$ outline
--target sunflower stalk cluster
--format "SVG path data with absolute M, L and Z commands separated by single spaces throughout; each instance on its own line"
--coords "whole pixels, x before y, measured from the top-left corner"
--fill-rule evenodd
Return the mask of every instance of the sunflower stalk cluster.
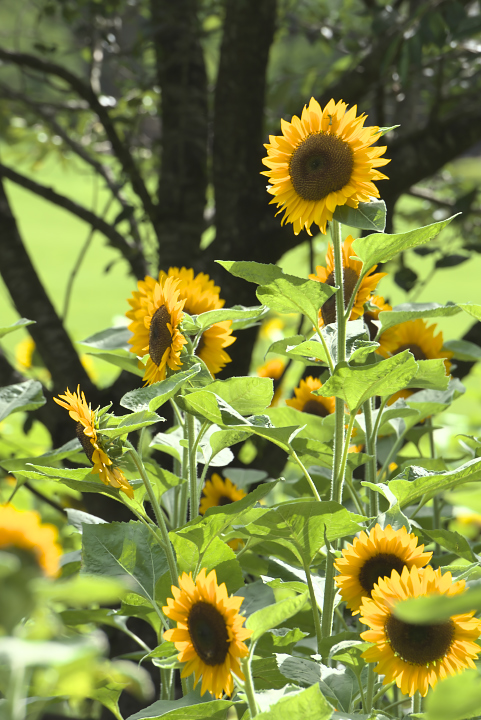
M 376 183 L 388 178 L 378 170 L 387 164 L 381 128 L 365 126 L 366 117 L 339 100 L 322 107 L 312 98 L 300 116 L 281 122 L 282 135 L 270 136 L 265 160 L 268 191 L 294 233 L 331 232 L 325 259 L 301 276 L 251 261 L 218 261 L 223 270 L 256 286 L 257 306 L 225 308 L 220 289 L 208 275 L 188 268 L 165 268 L 139 282 L 128 301 L 125 327 L 112 328 L 84 340 L 83 348 L 138 378 L 138 387 L 124 395 L 118 408 L 94 408 L 79 386 L 53 398 L 71 424 L 72 441 L 39 457 L 12 457 L 1 461 L 8 475 L 0 513 L 0 571 L 12 590 L 0 594 L 0 655 L 6 659 L 6 674 L 0 678 L 1 702 L 15 720 L 30 718 L 28 706 L 87 716 L 92 703 L 102 704 L 119 720 L 123 720 L 121 692 L 134 690 L 143 702 L 142 717 L 266 719 L 289 716 L 306 720 L 400 718 L 426 710 L 426 720 L 437 720 L 436 711 L 466 683 L 466 718 L 481 714 L 481 700 L 476 665 L 480 652 L 481 596 L 473 582 L 480 577 L 480 519 L 466 538 L 455 530 L 453 508 L 470 499 L 463 486 L 481 479 L 480 439 L 466 437 L 458 460 L 443 458 L 435 443 L 438 417 L 464 390 L 451 373 L 459 347 L 445 342 L 432 319 L 462 313 L 481 320 L 481 304 L 389 304 L 377 289 L 395 255 L 435 240 L 453 218 L 405 233 L 385 234 L 385 211 Z M 228 377 L 237 332 L 258 325 L 267 361 L 247 377 Z M 39 381 L 32 380 L 0 390 L 7 412 L 34 410 L 46 402 Z M 68 494 L 68 523 L 43 523 L 25 484 L 53 496 L 50 506 Z M 76 506 L 86 492 L 109 496 L 131 520 L 109 522 Z M 125 637 L 125 650 L 119 660 L 107 660 L 103 628 L 108 624 Z M 282 318 L 294 315 L 303 333 L 289 336 Z M 480 354 L 464 342 L 461 357 Z M 139 618 L 150 627 L 145 636 L 137 629 Z

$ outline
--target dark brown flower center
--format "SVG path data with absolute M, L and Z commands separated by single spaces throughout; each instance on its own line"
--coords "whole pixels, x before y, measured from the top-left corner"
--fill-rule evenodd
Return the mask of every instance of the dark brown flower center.
M 390 577 L 393 570 L 396 570 L 400 575 L 405 564 L 398 556 L 390 553 L 381 553 L 368 559 L 361 568 L 359 575 L 359 582 L 363 589 L 370 595 L 376 582 L 377 584 L 380 578 Z
M 217 505 L 218 506 L 224 506 L 233 503 L 233 499 L 230 497 L 224 495 L 219 498 Z
M 76 435 L 82 446 L 82 447 L 90 462 L 92 462 L 92 458 L 94 450 L 95 449 L 92 444 L 89 437 L 83 433 L 85 429 L 81 422 L 77 422 L 76 427 Z
M 332 192 L 338 191 L 348 184 L 354 167 L 353 152 L 349 144 L 334 135 L 319 132 L 309 136 L 300 143 L 295 149 L 290 160 L 289 173 L 293 186 L 297 194 L 305 200 L 312 201 L 318 201 L 326 197 Z
M 374 321 L 374 317 L 371 313 L 367 312 L 363 314 L 363 320 L 368 329 L 369 335 L 369 340 L 374 341 L 377 335 L 379 329 L 377 325 L 376 325 Z
M 433 662 L 442 660 L 449 650 L 454 639 L 455 631 L 454 623 L 450 620 L 444 623 L 429 625 L 417 625 L 406 623 L 390 614 L 385 625 L 385 633 L 393 651 L 406 662 L 416 665 L 425 666 Z
M 305 404 L 302 411 L 305 413 L 311 414 L 322 417 L 326 417 L 330 414 L 324 404 L 320 402 L 313 399 L 309 399 Z
M 420 346 L 416 344 L 407 344 L 403 345 L 396 350 L 393 354 L 398 354 L 408 349 L 413 355 L 416 361 L 422 360 L 426 360 L 426 355 Z
M 223 663 L 227 655 L 229 648 L 228 634 L 225 620 L 221 613 L 211 604 L 204 602 L 196 602 L 192 607 L 188 619 L 188 628 L 191 640 L 195 650 L 200 659 L 206 664 L 210 666 L 219 665 Z
M 359 276 L 355 270 L 349 267 L 343 267 L 344 308 L 348 305 Z M 336 299 L 334 294 L 325 302 L 321 309 L 321 315 L 325 325 L 336 322 Z M 334 271 L 331 272 L 326 281 L 327 286 L 335 287 L 335 282 Z
M 149 354 L 155 365 L 159 366 L 166 350 L 171 347 L 172 341 L 172 336 L 167 324 L 171 322 L 171 316 L 164 304 L 157 309 L 152 318 L 150 327 L 149 340 Z

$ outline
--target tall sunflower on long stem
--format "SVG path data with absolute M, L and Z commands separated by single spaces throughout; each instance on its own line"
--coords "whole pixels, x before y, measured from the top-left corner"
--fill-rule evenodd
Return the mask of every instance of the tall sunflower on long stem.
M 304 227 L 310 235 L 310 228 L 313 223 L 317 224 L 322 233 L 326 233 L 326 223 L 331 220 L 336 207 L 346 205 L 357 209 L 359 202 L 370 202 L 372 198 L 379 198 L 379 192 L 373 182 L 387 178 L 377 169 L 390 161 L 381 157 L 386 150 L 385 146 L 370 147 L 378 140 L 380 130 L 378 126 L 364 127 L 366 115 L 356 116 L 357 105 L 347 111 L 347 104 L 341 101 L 336 103 L 331 99 L 323 110 L 315 99 L 311 98 L 309 105 L 304 107 L 301 118 L 294 116 L 290 123 L 281 119 L 282 136 L 269 136 L 270 143 L 265 145 L 269 156 L 262 161 L 270 170 L 262 172 L 269 177 L 268 192 L 274 196 L 271 202 L 277 204 L 280 212 L 284 211 L 283 222 L 292 222 L 296 236 Z

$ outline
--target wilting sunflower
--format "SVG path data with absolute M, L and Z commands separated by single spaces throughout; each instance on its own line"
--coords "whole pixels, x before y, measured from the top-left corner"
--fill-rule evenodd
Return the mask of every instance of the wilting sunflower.
M 393 615 L 393 606 L 404 600 L 434 594 L 453 596 L 464 592 L 465 580 L 454 582 L 449 572 L 442 575 L 440 567 L 435 570 L 431 567 L 419 569 L 415 566 L 409 570 L 406 566 L 401 573 L 394 571 L 390 578 L 381 579 L 372 591 L 372 599 L 363 599 L 360 620 L 371 628 L 360 635 L 363 640 L 376 643 L 361 655 L 369 662 L 377 662 L 376 672 L 384 676 L 383 685 L 394 681 L 404 694 L 411 696 L 417 691 L 423 696 L 441 679 L 454 675 L 468 667 L 475 668 L 474 661 L 481 649 L 475 641 L 481 633 L 481 621 L 473 617 L 475 611 L 453 616 L 445 622 L 422 625 L 405 623 Z
M 368 329 L 370 340 L 375 340 L 380 326 L 376 324 L 379 320 L 379 313 L 382 311 L 392 311 L 392 307 L 386 302 L 382 296 L 376 295 L 370 297 L 368 301 L 368 307 L 364 309 L 363 320 Z M 389 357 L 396 344 L 396 332 L 394 326 L 383 332 L 377 340 L 380 346 L 374 351 L 384 357 Z
M 231 503 L 242 499 L 246 494 L 243 490 L 239 488 L 228 478 L 223 478 L 216 473 L 213 473 L 211 479 L 206 482 L 203 490 L 203 494 L 199 508 L 199 514 L 204 515 L 208 508 L 224 506 Z
M 58 540 L 58 531 L 56 527 L 42 522 L 39 514 L 34 511 L 19 511 L 13 506 L 8 504 L 0 507 L 0 549 L 9 551 L 17 549 L 32 554 L 44 574 L 50 577 L 57 576 L 59 569 L 59 560 L 62 552 Z
M 168 278 L 178 281 L 177 289 L 179 300 L 184 301 L 183 310 L 190 315 L 196 315 L 223 307 L 225 301 L 219 297 L 220 288 L 204 273 L 199 273 L 195 276 L 193 269 L 171 267 L 167 274 L 162 270 L 159 274 L 159 283 L 164 284 Z M 214 324 L 203 333 L 195 351 L 196 355 L 201 358 L 213 375 L 219 372 L 231 359 L 224 349 L 235 342 L 236 338 L 232 336 L 232 321 L 224 321 Z M 132 297 L 128 301 L 132 309 L 127 313 L 127 317 L 139 321 L 145 314 L 144 308 L 146 300 L 151 299 L 156 283 L 154 279 L 148 276 L 138 283 L 138 290 L 132 293 Z
M 295 398 L 287 399 L 285 403 L 289 406 L 306 413 L 323 417 L 330 415 L 335 412 L 335 397 L 324 397 L 312 394 L 323 385 L 320 380 L 309 375 L 305 380 L 301 380 L 299 386 L 294 389 Z
M 437 328 L 436 324 L 428 326 L 425 320 L 417 319 L 394 326 L 395 340 L 392 346 L 391 355 L 396 355 L 408 349 L 417 361 L 428 359 L 445 358 L 446 373 L 449 374 L 451 366 L 449 359 L 454 354 L 449 351 L 443 351 L 443 335 L 441 331 L 436 335 L 435 334 Z M 406 398 L 412 395 L 417 390 L 413 389 L 405 389 L 394 394 L 388 402 L 389 406 L 399 398 Z
M 137 304 L 131 302 L 132 308 L 127 314 L 133 321 L 128 327 L 134 335 L 128 342 L 133 346 L 129 349 L 139 357 L 148 356 L 144 377 L 144 382 L 149 385 L 165 379 L 167 366 L 174 372 L 182 365 L 180 354 L 183 346 L 187 341 L 180 331 L 179 326 L 182 320 L 185 301 L 181 299 L 178 287 L 179 280 L 168 277 L 154 284 L 151 292 L 144 294 L 144 290 L 152 284 L 147 280 L 138 282 L 139 292 L 134 294 Z
M 292 222 L 296 236 L 304 227 L 310 235 L 310 228 L 313 223 L 317 224 L 321 232 L 326 233 L 326 222 L 331 220 L 336 207 L 346 204 L 357 209 L 359 202 L 369 202 L 380 195 L 373 181 L 388 178 L 376 169 L 390 161 L 380 157 L 386 150 L 385 146 L 371 147 L 379 136 L 379 126 L 363 127 L 366 115 L 356 117 L 357 105 L 346 112 L 347 103 L 330 100 L 323 110 L 313 97 L 308 106 L 304 108 L 300 119 L 295 115 L 290 123 L 281 119 L 282 136 L 269 136 L 270 144 L 265 145 L 268 155 L 262 162 L 271 169 L 262 173 L 271 179 L 267 190 L 274 197 L 270 204 L 277 203 L 280 212 L 284 211 L 282 222 Z
M 92 411 L 90 404 L 87 405 L 85 395 L 78 386 L 77 391 L 72 393 L 67 389 L 65 395 L 61 395 L 57 398 L 53 398 L 56 403 L 69 411 L 69 415 L 76 423 L 76 434 L 86 455 L 93 466 L 92 473 L 98 474 L 102 482 L 115 488 L 120 488 L 129 498 L 133 498 L 133 489 L 121 470 L 116 466 L 103 447 L 97 432 L 99 426 L 95 411 Z
M 179 589 L 173 585 L 171 589 L 175 599 L 167 598 L 167 606 L 161 608 L 167 617 L 177 622 L 177 627 L 164 632 L 164 639 L 174 642 L 176 648 L 179 652 L 179 662 L 186 662 L 180 677 L 186 677 L 195 672 L 194 688 L 202 677 L 201 696 L 208 690 L 218 699 L 223 693 L 232 694 L 234 687 L 232 673 L 244 680 L 239 661 L 249 653 L 244 641 L 253 632 L 243 627 L 244 619 L 238 612 L 243 601 L 242 597 L 229 597 L 224 583 L 218 586 L 215 569 L 206 575 L 206 571 L 203 567 L 194 583 L 191 573 L 184 573 L 179 580 Z
M 352 249 L 353 237 L 349 235 L 345 240 L 342 247 L 342 254 L 344 289 L 344 307 L 348 305 L 362 269 L 362 261 L 355 258 L 355 253 Z M 364 305 L 370 298 L 380 280 L 384 277 L 387 273 L 377 273 L 373 274 L 377 266 L 373 266 L 364 277 L 357 292 L 349 319 L 354 320 L 362 316 L 364 312 Z M 320 265 L 316 267 L 316 274 L 310 274 L 309 278 L 335 287 L 334 266 L 334 257 L 333 246 L 329 244 L 326 256 L 326 267 Z M 336 322 L 336 313 L 335 296 L 331 296 L 324 304 L 319 312 L 319 325 L 321 326 Z
M 370 597 L 375 584 L 383 577 L 390 576 L 393 570 L 402 571 L 403 567 L 422 567 L 426 565 L 432 556 L 431 552 L 423 553 L 424 545 L 417 546 L 417 536 L 408 533 L 405 527 L 395 530 L 389 525 L 384 529 L 377 523 L 368 536 L 364 531 L 342 552 L 343 558 L 337 559 L 334 565 L 340 574 L 335 579 L 343 599 L 354 614 L 358 614 L 363 598 Z

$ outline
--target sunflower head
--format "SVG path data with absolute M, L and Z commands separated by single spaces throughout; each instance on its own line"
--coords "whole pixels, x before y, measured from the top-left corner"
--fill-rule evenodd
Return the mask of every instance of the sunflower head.
M 350 234 L 343 243 L 342 248 L 343 277 L 344 287 L 344 307 L 348 306 L 362 270 L 362 261 L 357 258 L 352 246 L 354 239 Z M 355 320 L 363 315 L 365 303 L 369 301 L 379 282 L 387 273 L 374 273 L 377 266 L 373 266 L 363 278 L 355 296 L 349 320 Z M 316 274 L 310 274 L 309 278 L 335 287 L 334 260 L 333 246 L 329 243 L 326 258 L 326 266 L 316 266 Z M 336 313 L 335 296 L 331 296 L 324 304 L 319 311 L 319 327 L 336 322 Z
M 166 299 L 172 301 L 164 303 L 172 320 L 171 326 L 172 337 L 170 359 L 174 367 L 166 360 L 170 368 L 174 370 L 177 366 L 182 364 L 176 355 L 187 341 L 180 333 L 179 326 L 182 319 L 182 313 L 173 313 L 172 309 L 175 305 L 174 299 L 181 304 L 180 309 L 191 315 L 196 315 L 223 307 L 225 301 L 219 297 L 220 288 L 204 273 L 194 274 L 193 269 L 172 267 L 166 272 L 160 270 L 158 283 L 150 276 L 138 282 L 138 290 L 132 293 L 132 297 L 128 301 L 131 308 L 126 314 L 133 322 L 129 327 L 134 334 L 132 350 L 139 354 L 149 352 L 154 363 L 159 359 L 150 354 L 150 337 L 147 336 L 143 326 L 149 324 L 149 316 L 145 314 L 147 307 L 155 311 L 152 306 L 154 294 L 157 285 L 163 286 L 168 294 L 169 287 L 175 288 L 175 294 L 166 295 Z M 219 372 L 232 360 L 225 349 L 235 342 L 236 338 L 232 334 L 232 321 L 224 321 L 214 324 L 202 333 L 195 351 L 196 355 L 202 359 L 213 376 Z M 161 363 L 157 372 L 150 366 L 148 360 L 146 376 L 153 377 L 152 383 L 159 380 L 163 370 L 165 378 L 165 363 Z M 159 315 L 157 320 L 168 321 L 168 314 L 163 310 L 163 316 Z M 165 342 L 170 339 L 164 329 Z
M 375 644 L 362 654 L 368 662 L 378 662 L 375 671 L 384 676 L 383 685 L 394 681 L 404 694 L 411 696 L 418 690 L 423 697 L 439 680 L 457 673 L 468 667 L 475 668 L 474 661 L 481 649 L 475 641 L 481 633 L 481 621 L 473 617 L 475 611 L 453 616 L 444 622 L 420 625 L 407 623 L 398 619 L 393 612 L 395 605 L 407 599 L 436 594 L 454 596 L 464 592 L 465 580 L 453 582 L 451 573 L 441 574 L 441 569 L 410 567 L 405 566 L 401 572 L 393 571 L 392 575 L 380 580 L 374 587 L 371 598 L 363 598 L 360 621 L 371 628 L 361 634 L 361 638 Z
M 213 473 L 211 479 L 206 481 L 203 492 L 199 508 L 199 512 L 202 516 L 211 507 L 218 507 L 227 505 L 239 500 L 246 496 L 246 493 L 235 485 L 229 478 L 223 478 L 216 473 Z
M 76 423 L 76 435 L 86 455 L 93 466 L 92 473 L 98 474 L 103 483 L 119 489 L 126 493 L 129 498 L 133 499 L 133 488 L 109 455 L 106 448 L 98 434 L 99 424 L 97 414 L 86 401 L 85 395 L 78 385 L 77 392 L 71 393 L 68 388 L 65 394 L 53 399 L 57 404 L 68 410 L 70 416 Z
M 450 374 L 451 363 L 449 359 L 454 355 L 449 351 L 443 351 L 443 335 L 441 331 L 435 334 L 437 328 L 436 324 L 428 326 L 425 320 L 417 319 L 396 325 L 392 329 L 393 333 L 390 336 L 390 355 L 396 355 L 408 349 L 413 355 L 416 361 L 430 359 L 443 358 L 447 374 Z M 389 400 L 388 404 L 390 405 L 400 398 L 406 398 L 412 395 L 417 390 L 413 389 L 406 389 L 394 394 Z
M 312 394 L 323 385 L 320 380 L 311 376 L 309 376 L 300 381 L 299 386 L 294 389 L 295 397 L 285 401 L 287 405 L 303 412 L 321 417 L 325 417 L 335 412 L 335 397 L 324 397 Z
M 55 577 L 59 571 L 59 562 L 61 554 L 61 549 L 58 539 L 58 531 L 55 526 L 41 522 L 40 515 L 34 511 L 19 511 L 13 506 L 8 504 L 0 507 L 0 549 L 15 552 L 20 552 L 25 559 L 25 552 L 33 558 L 35 563 L 46 576 Z
M 126 314 L 132 319 L 132 323 L 128 326 L 134 336 L 128 342 L 133 346 L 129 349 L 139 357 L 148 356 L 144 377 L 144 382 L 149 385 L 165 379 L 167 367 L 174 372 L 182 365 L 180 354 L 183 346 L 187 341 L 180 331 L 179 327 L 182 320 L 185 301 L 180 298 L 179 287 L 179 280 L 171 277 L 161 278 L 161 282 L 152 284 L 151 280 L 146 279 L 138 283 L 139 290 L 134 295 L 130 302 L 132 309 Z
M 234 688 L 232 672 L 244 680 L 239 661 L 249 653 L 244 640 L 251 636 L 251 631 L 242 627 L 245 619 L 238 612 L 243 601 L 242 597 L 229 597 L 224 583 L 218 585 L 215 569 L 207 574 L 203 567 L 194 583 L 191 573 L 184 573 L 179 580 L 179 587 L 171 586 L 173 598 L 167 598 L 167 606 L 162 608 L 165 615 L 177 623 L 177 627 L 164 632 L 164 639 L 174 642 L 176 648 L 179 652 L 179 662 L 186 662 L 180 677 L 186 677 L 195 673 L 194 688 L 202 677 L 201 696 L 208 690 L 218 699 L 224 692 L 230 696 Z
M 427 564 L 432 556 L 431 552 L 423 553 L 424 545 L 417 546 L 417 536 L 408 533 L 405 527 L 395 530 L 389 525 L 384 529 L 377 523 L 368 535 L 363 531 L 342 553 L 343 557 L 335 561 L 335 566 L 340 574 L 335 579 L 343 599 L 354 614 L 358 614 L 363 598 L 370 598 L 374 587 L 381 577 L 389 577 L 394 570 L 401 573 L 404 567 L 422 567 Z
M 265 145 L 268 156 L 262 162 L 270 169 L 262 173 L 269 177 L 268 192 L 275 197 L 270 203 L 275 203 L 284 214 L 282 222 L 292 222 L 296 236 L 304 227 L 310 235 L 310 228 L 313 223 L 317 225 L 322 233 L 326 233 L 326 223 L 331 220 L 336 207 L 346 204 L 355 209 L 360 202 L 368 202 L 380 196 L 374 182 L 387 177 L 377 169 L 390 161 L 381 158 L 387 147 L 371 147 L 379 137 L 379 127 L 364 127 L 366 115 L 356 116 L 356 105 L 347 111 L 347 103 L 330 100 L 323 110 L 315 99 L 311 98 L 309 105 L 304 107 L 301 118 L 294 116 L 290 122 L 281 120 L 282 136 L 269 136 L 270 143 Z

